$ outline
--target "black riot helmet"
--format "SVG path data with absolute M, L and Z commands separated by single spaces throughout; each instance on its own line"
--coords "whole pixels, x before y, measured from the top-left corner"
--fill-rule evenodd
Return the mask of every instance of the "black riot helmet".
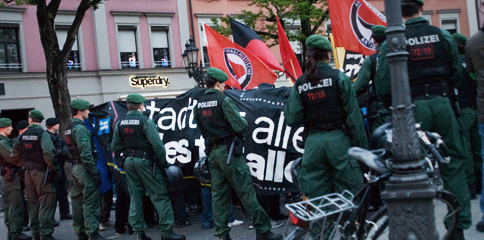
M 195 176 L 200 182 L 205 183 L 210 183 L 211 179 L 210 170 L 209 172 L 207 157 L 202 157 L 195 163 L 194 168 L 194 174 Z
M 293 183 L 298 186 L 299 186 L 299 184 L 297 180 L 297 176 L 302 164 L 302 157 L 300 157 L 293 161 L 293 162 L 291 166 L 290 171 Z
M 175 187 L 181 183 L 183 179 L 183 174 L 182 170 L 178 167 L 174 165 L 170 165 L 169 167 L 165 168 L 164 169 L 166 181 L 166 183 L 168 186 L 169 187 Z

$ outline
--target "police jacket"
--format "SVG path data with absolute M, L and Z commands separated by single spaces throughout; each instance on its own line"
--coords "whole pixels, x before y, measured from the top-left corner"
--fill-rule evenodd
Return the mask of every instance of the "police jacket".
M 150 152 L 154 153 L 155 157 L 156 157 L 158 166 L 164 167 L 168 167 L 168 163 L 166 160 L 166 151 L 163 143 L 160 138 L 158 129 L 156 125 L 152 120 L 145 116 L 140 111 L 134 110 L 129 110 L 127 115 L 116 123 L 112 143 L 112 149 L 114 153 L 118 155 L 127 150 L 136 150 Z
M 338 97 L 340 102 L 341 110 L 346 117 L 344 120 L 348 127 L 352 140 L 352 145 L 367 148 L 368 144 L 366 136 L 366 133 L 357 100 L 354 91 L 351 86 L 348 76 L 337 70 L 332 69 L 330 70 L 337 71 L 337 79 L 331 84 L 336 87 L 334 95 Z M 305 112 L 303 100 L 299 90 L 305 90 L 300 83 L 306 83 L 305 76 L 303 74 L 297 81 L 292 89 L 284 110 L 284 114 L 286 122 L 289 126 L 296 127 L 305 124 L 305 117 L 309 114 Z M 321 70 L 332 68 L 326 63 L 320 62 L 318 65 L 321 74 L 325 73 Z M 323 96 L 320 93 L 319 96 Z M 332 100 L 335 102 L 338 100 Z
M 39 171 L 46 170 L 48 165 L 52 170 L 57 170 L 57 165 L 54 158 L 55 154 L 55 148 L 51 139 L 48 133 L 38 124 L 31 124 L 23 134 L 19 136 L 14 144 L 11 155 L 12 161 L 21 161 L 23 157 L 25 159 L 24 168 L 27 170 L 35 170 Z
M 462 78 L 462 67 L 458 57 L 458 53 L 457 48 L 453 39 L 449 32 L 429 25 L 428 21 L 421 17 L 407 19 L 406 24 L 407 51 L 409 51 L 408 60 L 409 83 L 412 88 L 412 95 L 416 88 L 412 87 L 421 84 L 432 83 L 436 83 L 444 79 L 448 89 L 452 89 L 458 85 Z M 388 108 L 391 104 L 391 85 L 390 72 L 387 55 L 388 51 L 387 42 L 383 42 L 380 56 L 378 60 L 377 70 L 374 81 L 377 90 L 377 94 Z
M 193 110 L 194 114 L 194 118 L 203 136 L 206 140 L 209 139 L 221 138 L 229 136 L 234 133 L 242 135 L 247 131 L 248 125 L 246 120 L 241 117 L 238 109 L 231 99 L 216 89 L 207 89 L 204 96 L 199 99 L 197 105 L 194 106 Z

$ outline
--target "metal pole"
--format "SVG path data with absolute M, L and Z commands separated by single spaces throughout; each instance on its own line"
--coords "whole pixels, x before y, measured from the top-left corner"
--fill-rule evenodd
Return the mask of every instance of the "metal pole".
M 390 72 L 392 91 L 392 105 L 393 147 L 394 163 L 392 167 L 395 171 L 381 196 L 388 204 L 388 212 L 390 235 L 389 240 L 425 239 L 434 240 L 438 239 L 438 232 L 436 232 L 434 210 L 432 200 L 436 194 L 436 187 L 430 184 L 428 177 L 423 171 L 420 161 L 420 147 L 415 127 L 415 123 L 411 100 L 407 66 L 408 53 L 406 47 L 405 29 L 402 23 L 401 0 L 385 0 L 385 6 L 388 28 L 386 33 L 388 53 L 387 55 Z

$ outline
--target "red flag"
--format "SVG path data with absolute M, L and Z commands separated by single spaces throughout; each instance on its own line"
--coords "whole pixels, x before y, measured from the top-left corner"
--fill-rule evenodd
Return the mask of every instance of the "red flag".
M 235 43 L 239 45 L 244 48 L 258 58 L 263 62 L 270 68 L 282 72 L 283 70 L 280 65 L 267 46 L 257 34 L 255 31 L 245 25 L 230 18 L 229 19 L 233 38 Z
M 278 16 L 276 16 L 277 25 L 279 42 L 280 51 L 283 63 L 285 70 L 289 73 L 291 78 L 294 83 L 300 75 L 301 76 L 302 75 L 302 71 L 298 60 L 292 48 L 284 30 L 279 20 Z
M 333 34 L 336 47 L 344 47 L 345 49 L 364 54 L 368 56 L 376 52 L 376 46 L 373 41 L 371 35 L 372 35 L 371 28 L 374 25 L 381 25 L 386 26 L 386 17 L 364 0 L 328 0 L 328 4 Z
M 204 24 L 207 45 L 207 49 L 211 66 L 218 68 L 227 73 L 230 79 L 225 83 L 228 85 L 240 89 L 251 89 L 264 82 L 273 84 L 277 80 L 277 75 L 265 64 L 252 54 L 237 44 L 231 41 L 208 26 Z

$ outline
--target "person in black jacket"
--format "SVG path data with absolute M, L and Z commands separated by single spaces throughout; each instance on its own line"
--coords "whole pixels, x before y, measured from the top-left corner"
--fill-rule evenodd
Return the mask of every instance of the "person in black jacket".
M 64 139 L 58 134 L 59 128 L 59 119 L 55 118 L 50 118 L 46 120 L 46 127 L 49 134 L 56 149 L 56 154 L 55 156 L 59 165 L 60 170 L 55 179 L 54 184 L 56 188 L 56 200 L 59 205 L 60 220 L 68 220 L 72 219 L 72 215 L 70 213 L 68 197 L 67 184 L 67 180 L 64 168 L 65 161 L 67 161 L 68 157 L 67 146 Z

